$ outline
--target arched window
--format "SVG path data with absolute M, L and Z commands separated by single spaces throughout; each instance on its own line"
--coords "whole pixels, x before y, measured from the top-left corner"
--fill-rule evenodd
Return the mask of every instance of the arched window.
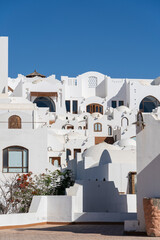
M 16 115 L 13 115 L 9 117 L 8 122 L 8 128 L 11 129 L 21 129 L 21 118 L 20 117 Z
M 108 128 L 108 135 L 111 136 L 112 134 L 112 127 L 110 125 Z
M 94 103 L 92 104 L 87 105 L 86 110 L 87 112 L 91 113 L 91 114 L 95 112 L 99 112 L 99 113 L 103 114 L 103 106 L 99 104 Z
M 123 127 L 127 127 L 129 125 L 129 121 L 128 118 L 125 117 L 121 119 L 121 126 Z
M 152 96 L 148 96 L 146 97 L 142 100 L 140 104 L 139 109 L 141 112 L 153 112 L 151 111 L 160 105 L 159 101 L 154 97 Z
M 49 111 L 52 112 L 56 112 L 56 107 L 54 101 L 49 97 L 37 97 L 34 101 L 34 103 L 36 103 L 38 107 L 49 108 Z
M 57 167 L 59 166 L 58 160 L 56 160 L 58 159 L 54 160 L 54 166 Z
M 70 149 L 66 149 L 66 159 L 67 163 L 69 160 L 69 156 L 71 156 L 71 150 Z
M 94 132 L 101 132 L 102 130 L 102 124 L 100 123 L 95 123 L 94 126 Z
M 3 172 L 6 173 L 24 173 L 28 172 L 28 151 L 27 149 L 20 146 L 13 146 L 3 149 Z

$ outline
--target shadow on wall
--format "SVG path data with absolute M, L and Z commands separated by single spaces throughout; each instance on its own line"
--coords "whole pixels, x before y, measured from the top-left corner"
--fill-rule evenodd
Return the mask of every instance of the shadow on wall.
M 149 198 L 153 197 L 156 198 L 156 197 L 160 198 L 160 154 L 150 162 L 137 176 L 137 192 L 138 210 L 138 217 L 140 221 L 140 225 L 144 228 L 145 228 L 144 214 L 143 207 L 143 198 L 145 197 Z
M 118 93 L 109 100 L 111 108 L 112 106 L 111 102 L 112 104 L 112 100 L 116 100 L 117 102 L 117 99 L 122 100 L 123 100 L 122 97 L 123 96 L 124 96 L 125 91 L 126 93 L 126 83 L 125 81 Z M 124 100 L 124 104 L 125 106 L 125 102 Z M 118 108 L 118 105 L 117 106 Z
M 102 154 L 100 158 L 99 165 L 104 165 L 112 162 L 111 159 L 109 152 L 106 150 L 105 149 L 102 153 Z
M 77 169 L 77 180 L 78 178 L 77 183 L 83 185 L 83 212 L 122 212 L 124 213 L 128 211 L 127 202 L 127 196 L 125 195 L 119 195 L 118 189 L 115 186 L 114 182 L 112 181 L 108 181 L 108 164 L 112 163 L 111 157 L 108 151 L 107 150 L 103 150 L 101 154 L 99 154 L 99 162 L 97 159 L 97 162 L 93 161 L 93 165 L 85 170 L 84 165 L 84 160 L 78 162 Z M 76 159 L 72 161 L 76 162 Z
M 125 195 L 119 195 L 118 189 L 115 187 L 114 182 L 108 181 L 89 181 L 85 180 L 87 181 L 82 181 L 83 189 L 83 212 L 126 212 L 128 211 L 127 204 L 127 196 Z

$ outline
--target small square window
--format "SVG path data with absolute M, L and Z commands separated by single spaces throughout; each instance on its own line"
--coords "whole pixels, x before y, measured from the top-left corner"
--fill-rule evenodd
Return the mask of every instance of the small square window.
M 119 101 L 119 106 L 120 106 L 124 105 L 124 101 Z
M 112 108 L 116 108 L 117 106 L 117 101 L 112 101 Z

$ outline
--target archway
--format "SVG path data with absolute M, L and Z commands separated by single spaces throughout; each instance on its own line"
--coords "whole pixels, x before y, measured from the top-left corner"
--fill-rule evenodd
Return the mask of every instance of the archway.
M 50 113 L 51 112 L 55 112 L 56 111 L 56 107 L 54 102 L 51 98 L 47 97 L 37 97 L 34 101 L 34 103 L 36 103 L 38 107 L 42 107 L 45 108 L 45 107 L 49 108 Z
M 148 96 L 146 97 L 142 100 L 140 104 L 139 109 L 141 112 L 153 112 L 151 111 L 160 105 L 159 101 L 154 97 L 152 96 Z
M 124 117 L 121 119 L 121 127 L 122 127 L 126 128 L 129 124 L 129 122 L 128 118 Z
M 9 117 L 8 122 L 8 128 L 11 129 L 21 129 L 21 118 L 20 117 L 16 115 L 13 115 Z

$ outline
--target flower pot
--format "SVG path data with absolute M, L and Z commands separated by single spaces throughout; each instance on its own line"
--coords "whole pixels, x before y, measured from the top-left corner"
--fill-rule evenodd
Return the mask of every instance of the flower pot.
M 144 198 L 143 201 L 144 213 L 146 228 L 147 235 L 152 237 L 156 237 L 160 236 L 160 198 Z

